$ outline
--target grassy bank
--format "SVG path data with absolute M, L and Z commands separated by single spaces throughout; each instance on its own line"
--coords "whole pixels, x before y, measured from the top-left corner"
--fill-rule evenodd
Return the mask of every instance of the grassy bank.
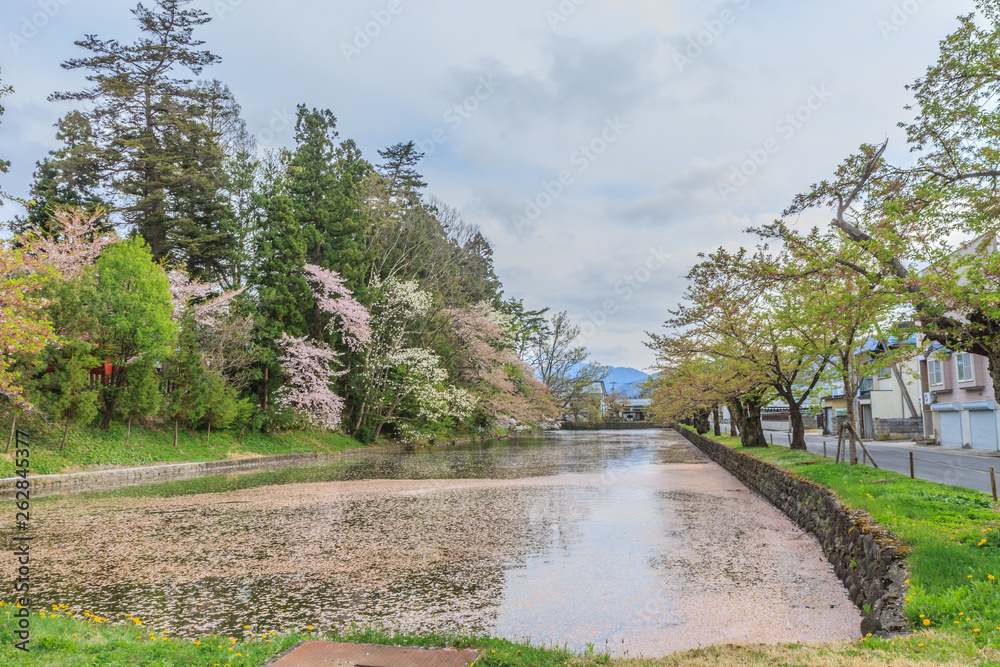
M 256 667 L 302 640 L 310 639 L 426 647 L 476 648 L 479 652 L 478 667 L 554 667 L 558 665 L 636 667 L 764 666 L 843 667 L 941 665 L 960 667 L 976 664 L 1000 665 L 1000 651 L 977 647 L 952 633 L 930 630 L 891 642 L 873 638 L 855 644 L 752 646 L 719 646 L 683 652 L 660 658 L 610 659 L 597 648 L 582 655 L 561 650 L 482 636 L 429 634 L 390 634 L 376 630 L 344 628 L 335 631 L 305 628 L 284 634 L 254 633 L 250 627 L 247 639 L 213 636 L 195 639 L 166 636 L 131 617 L 116 625 L 89 615 L 83 610 L 44 610 L 32 613 L 30 652 L 17 651 L 9 602 L 0 613 L 0 664 L 15 664 L 30 667 L 80 667 L 91 664 L 112 667 L 139 665 L 170 667 L 208 666 L 229 667 Z
M 246 432 L 240 442 L 239 434 L 226 431 L 214 431 L 209 441 L 205 432 L 179 432 L 178 447 L 173 446 L 173 431 L 140 428 L 133 426 L 129 443 L 125 446 L 125 426 L 114 423 L 108 431 L 95 428 L 71 429 L 65 449 L 60 452 L 59 445 L 62 433 L 31 432 L 31 470 L 33 474 L 49 474 L 99 468 L 220 460 L 237 457 L 310 452 L 329 452 L 361 447 L 361 443 L 344 435 L 315 432 L 286 432 L 269 435 Z M 0 454 L 0 478 L 13 476 L 14 470 L 12 451 Z
M 86 665 L 109 667 L 148 665 L 186 667 L 200 665 L 235 667 L 256 667 L 302 640 L 315 639 L 373 644 L 430 647 L 477 648 L 481 653 L 476 665 L 535 665 L 542 667 L 561 665 L 578 659 L 590 664 L 608 663 L 604 656 L 577 657 L 565 651 L 487 637 L 426 633 L 418 635 L 394 634 L 363 628 L 344 628 L 322 631 L 311 626 L 286 634 L 254 633 L 252 628 L 247 629 L 248 639 L 212 636 L 195 639 L 171 637 L 143 625 L 140 619 L 130 618 L 116 625 L 88 614 L 84 610 L 50 609 L 32 613 L 30 625 L 31 639 L 27 655 L 15 647 L 15 622 L 8 602 L 0 615 L 0 664 L 16 664 L 31 667 L 74 667 Z

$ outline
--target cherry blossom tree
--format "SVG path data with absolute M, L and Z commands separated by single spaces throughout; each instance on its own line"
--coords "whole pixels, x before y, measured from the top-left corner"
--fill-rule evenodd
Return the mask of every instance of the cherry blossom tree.
M 45 270 L 53 271 L 65 279 L 75 278 L 85 267 L 94 266 L 104 249 L 120 240 L 116 234 L 102 227 L 100 222 L 104 215 L 103 211 L 86 213 L 74 208 L 59 208 L 53 213 L 51 229 L 52 235 L 31 235 L 23 240 L 26 252 L 25 256 L 29 267 L 36 271 Z
M 333 430 L 339 426 L 345 401 L 329 387 L 333 377 L 343 375 L 344 371 L 332 371 L 333 363 L 339 363 L 339 354 L 325 343 L 306 337 L 294 337 L 284 334 L 278 342 L 283 351 L 279 361 L 288 379 L 283 387 L 275 394 L 275 402 L 294 410 L 313 426 Z
M 291 408 L 312 425 L 333 430 L 339 426 L 346 401 L 331 388 L 335 378 L 345 375 L 346 371 L 333 369 L 341 365 L 340 354 L 325 342 L 308 336 L 294 337 L 286 333 L 276 342 L 282 351 L 279 362 L 286 377 L 285 385 L 275 394 L 275 402 L 279 405 Z M 350 350 L 357 351 L 371 342 L 370 316 L 366 308 L 355 299 L 340 274 L 314 265 L 305 265 L 306 277 L 313 288 L 316 304 L 321 313 L 330 317 L 327 327 L 327 332 L 340 334 Z
M 519 430 L 538 425 L 551 426 L 560 415 L 545 385 L 535 379 L 534 370 L 520 359 L 515 349 L 513 318 L 493 308 L 485 302 L 469 309 L 452 309 L 448 311 L 457 344 L 452 347 L 459 378 L 476 389 L 478 407 L 486 420 L 505 430 Z
M 371 342 L 370 314 L 366 308 L 354 298 L 352 292 L 346 286 L 346 280 L 337 272 L 314 265 L 306 264 L 304 268 L 308 281 L 313 288 L 313 296 L 321 312 L 331 316 L 327 329 L 329 333 L 340 333 L 351 351 L 358 351 Z
M 223 291 L 219 285 L 214 283 L 205 283 L 192 278 L 184 271 L 176 269 L 168 273 L 175 319 L 180 319 L 186 310 L 190 309 L 194 321 L 200 325 L 211 327 L 216 326 L 219 320 L 228 315 L 232 301 L 245 292 L 246 287 L 230 291 Z
M 378 438 L 386 424 L 391 424 L 407 438 L 427 437 L 447 425 L 467 420 L 476 406 L 469 393 L 456 387 L 449 376 L 442 359 L 435 351 L 421 344 L 416 334 L 417 322 L 430 312 L 433 302 L 432 294 L 420 289 L 416 281 L 401 281 L 392 278 L 372 284 L 379 296 L 371 309 L 371 339 L 363 354 L 360 366 L 355 373 L 358 391 L 354 432 L 365 440 Z

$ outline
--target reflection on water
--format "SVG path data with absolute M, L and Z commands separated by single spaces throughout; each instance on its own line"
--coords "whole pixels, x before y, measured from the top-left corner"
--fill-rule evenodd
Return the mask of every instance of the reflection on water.
M 667 443 L 656 449 L 628 447 L 628 443 L 643 443 L 649 439 L 636 432 L 611 437 L 615 444 L 606 443 L 597 448 L 594 434 L 566 433 L 552 434 L 548 437 L 487 441 L 469 445 L 402 450 L 364 450 L 342 452 L 342 458 L 324 464 L 251 473 L 233 473 L 109 491 L 88 492 L 80 495 L 91 498 L 124 497 L 160 497 L 233 491 L 264 486 L 304 483 L 381 479 L 512 479 L 571 473 L 602 472 L 613 473 L 652 463 L 682 463 L 694 461 L 691 449 L 683 444 Z
M 364 452 L 322 466 L 206 478 L 42 501 L 35 521 L 41 601 L 66 604 L 117 620 L 132 612 L 146 627 L 189 636 L 212 633 L 236 636 L 249 624 L 254 632 L 314 626 L 321 629 L 355 622 L 405 629 L 471 630 L 585 648 L 587 641 L 648 655 L 719 641 L 847 639 L 856 635 L 858 617 L 812 542 L 678 436 L 655 431 L 551 434 L 544 438 L 405 452 Z

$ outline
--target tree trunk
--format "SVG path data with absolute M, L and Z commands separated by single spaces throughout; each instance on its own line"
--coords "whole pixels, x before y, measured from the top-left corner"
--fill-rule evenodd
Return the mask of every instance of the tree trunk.
M 858 465 L 857 443 L 854 436 L 857 426 L 855 420 L 854 397 L 848 397 L 847 402 L 847 422 L 852 428 L 848 429 L 850 461 L 851 465 Z
M 800 405 L 790 401 L 789 406 L 790 410 L 791 438 L 790 448 L 794 450 L 799 450 L 806 451 L 807 447 L 804 437 L 804 425 Z
M 713 406 L 712 413 L 713 413 L 714 431 L 714 436 L 721 436 L 722 434 L 721 430 L 720 415 L 720 409 L 718 404 Z
M 210 444 L 211 430 L 211 422 L 209 419 L 207 426 L 207 437 L 206 444 Z
M 9 437 L 7 445 L 5 452 L 9 452 L 9 450 L 14 440 L 16 432 L 17 415 L 15 413 L 12 417 L 12 423 Z
M 262 411 L 266 411 L 268 408 L 268 392 L 269 372 L 269 368 L 265 365 L 264 372 L 264 376 L 262 386 L 261 397 L 261 401 Z
M 762 407 L 759 401 L 752 398 L 746 400 L 745 417 L 746 425 L 743 431 L 742 442 L 744 447 L 753 448 L 766 448 L 768 446 L 761 420 Z
M 70 425 L 70 420 L 68 417 L 65 422 L 65 426 L 62 441 L 60 447 L 60 451 L 63 451 L 66 443 L 67 438 Z
M 710 426 L 708 422 L 709 412 L 708 410 L 699 410 L 696 414 L 694 420 L 694 425 L 699 435 L 703 435 L 710 431 Z
M 989 372 L 992 380 L 994 391 L 994 397 L 1000 397 L 1000 348 L 996 352 L 988 357 Z
M 740 437 L 742 442 L 743 435 L 746 431 L 745 414 L 742 404 L 739 400 L 732 400 L 728 402 L 731 415 L 731 427 L 732 435 Z
M 372 440 L 375 441 L 379 436 L 383 426 L 392 418 L 395 410 L 405 396 L 405 394 L 399 394 L 384 417 L 380 420 L 375 429 Z
M 103 418 L 101 424 L 101 428 L 104 430 L 109 430 L 111 421 L 113 414 L 113 402 L 106 402 L 106 405 Z
M 102 430 L 109 430 L 113 415 L 117 397 L 115 389 L 120 381 L 120 376 L 116 378 L 116 375 L 120 374 L 121 370 L 117 367 L 113 366 L 111 376 L 106 377 L 108 383 L 103 385 L 104 416 L 101 423 Z
M 131 417 L 129 416 L 127 420 L 127 426 L 126 439 L 124 445 L 127 449 L 130 440 L 131 422 Z
M 178 421 L 176 418 L 174 421 L 173 445 L 176 449 L 178 446 Z
M 742 446 L 747 448 L 764 447 L 768 446 L 761 421 L 761 414 L 762 408 L 761 399 L 764 394 L 759 391 L 752 391 L 729 402 L 733 420 L 738 426 Z

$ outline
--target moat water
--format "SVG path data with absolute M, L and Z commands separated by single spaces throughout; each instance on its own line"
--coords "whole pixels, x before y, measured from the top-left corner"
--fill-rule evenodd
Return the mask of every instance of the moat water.
M 496 635 L 583 650 L 589 642 L 614 654 L 653 656 L 714 643 L 848 640 L 859 637 L 860 617 L 813 540 L 672 431 L 647 431 L 552 433 L 539 438 L 413 451 L 365 452 L 319 466 L 207 478 L 35 501 L 32 507 L 33 575 L 37 603 L 67 605 L 118 621 L 135 614 L 148 630 L 190 637 L 213 633 L 228 636 L 314 627 L 316 631 L 358 624 L 405 630 L 431 629 Z M 8 579 L 13 579 L 12 559 L 4 559 Z

